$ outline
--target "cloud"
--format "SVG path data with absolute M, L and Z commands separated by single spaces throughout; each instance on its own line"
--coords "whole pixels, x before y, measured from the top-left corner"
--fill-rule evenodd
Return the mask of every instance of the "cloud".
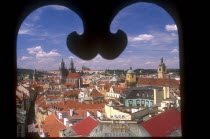
M 165 28 L 166 31 L 177 31 L 177 26 L 174 24 L 170 25 L 166 25 Z
M 148 61 L 148 62 L 143 63 L 147 65 L 149 64 L 152 64 L 153 62 Z
M 18 32 L 18 35 L 33 35 L 34 36 L 36 31 L 34 30 L 36 30 L 41 26 L 36 25 L 32 23 L 30 23 L 24 22 L 21 26 Z
M 37 58 L 44 57 L 51 57 L 60 56 L 60 54 L 56 52 L 58 50 L 56 49 L 51 50 L 49 53 L 43 51 L 42 47 L 40 46 L 35 46 L 37 47 L 27 48 L 28 53 L 31 54 L 35 54 Z
M 170 51 L 170 53 L 176 53 L 180 52 L 176 49 L 172 49 L 174 50 Z
M 150 34 L 142 34 L 140 35 L 136 36 L 138 37 L 131 37 L 130 36 L 129 41 L 148 41 L 154 38 L 154 36 Z
M 23 60 L 32 59 L 34 57 L 28 57 L 24 56 L 20 59 Z
M 37 58 L 42 57 L 51 57 L 60 56 L 60 54 L 56 52 L 52 51 L 51 51 L 48 53 L 47 53 L 43 51 L 38 51 L 40 52 L 36 53 L 36 56 Z
M 23 34 L 29 34 L 30 30 L 28 29 L 20 29 L 18 33 L 18 34 L 22 35 Z
M 35 46 L 37 47 L 27 48 L 28 53 L 31 54 L 37 54 L 38 52 L 43 50 L 41 46 Z

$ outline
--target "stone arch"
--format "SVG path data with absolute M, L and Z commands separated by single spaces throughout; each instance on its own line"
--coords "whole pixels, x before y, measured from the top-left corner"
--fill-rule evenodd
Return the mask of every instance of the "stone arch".
M 2 21 L 3 28 L 1 31 L 1 35 L 2 39 L 0 43 L 4 46 L 4 54 L 9 56 L 7 60 L 3 60 L 1 64 L 6 66 L 1 69 L 4 74 L 2 78 L 3 82 L 2 89 L 6 92 L 1 95 L 2 100 L 2 104 L 8 104 L 7 107 L 2 107 L 2 111 L 4 111 L 8 115 L 3 115 L 2 119 L 7 119 L 7 124 L 12 126 L 11 130 L 3 129 L 3 133 L 9 137 L 7 138 L 16 138 L 16 128 L 14 123 L 16 123 L 16 119 L 15 94 L 16 84 L 17 82 L 16 77 L 17 71 L 16 62 L 16 44 L 17 34 L 19 27 L 24 19 L 29 13 L 37 8 L 42 6 L 51 4 L 64 6 L 69 5 L 68 3 L 72 4 L 75 10 L 77 10 L 79 14 L 83 11 L 82 8 L 78 8 L 79 3 L 86 2 L 84 1 L 78 1 L 54 0 L 42 1 L 44 0 L 33 0 L 29 1 L 25 0 L 18 1 L 2 1 L 2 5 L 5 5 L 5 7 L 11 7 L 8 9 L 13 11 L 6 13 L 6 19 Z M 146 2 L 151 2 L 158 5 L 162 5 L 166 11 L 170 13 L 171 17 L 173 17 L 177 25 L 179 32 L 179 39 L 180 53 L 184 53 L 180 55 L 181 63 L 180 61 L 182 71 L 180 76 L 184 76 L 184 73 L 187 73 L 187 71 L 190 71 L 188 66 L 185 66 L 185 63 L 189 62 L 189 65 L 193 63 L 189 57 L 183 58 L 187 51 L 193 50 L 191 46 L 184 49 L 184 44 L 193 44 L 194 41 L 189 40 L 189 36 L 185 38 L 186 40 L 183 39 L 184 28 L 182 28 L 183 23 L 180 18 L 184 16 L 188 16 L 191 14 L 192 8 L 191 8 L 186 13 L 184 8 L 188 5 L 182 6 L 183 2 L 175 0 L 165 1 L 167 0 L 149 0 Z M 118 0 L 111 2 L 107 2 L 106 6 L 111 4 L 113 8 L 117 5 L 118 8 L 114 9 L 113 13 L 117 14 L 117 10 L 118 11 L 127 5 L 137 2 L 142 2 L 142 0 L 125 0 L 123 1 Z M 185 34 L 189 33 L 188 27 L 186 25 Z M 181 83 L 187 84 L 189 87 L 190 82 L 186 83 L 182 79 Z M 189 100 L 190 96 L 189 96 L 185 98 Z M 187 132 L 190 133 L 190 129 L 188 129 Z M 188 77 L 186 80 L 192 79 Z M 187 89 L 188 93 L 191 90 Z M 189 102 L 191 101 L 187 101 L 185 103 Z M 6 105 L 1 105 L 4 106 Z

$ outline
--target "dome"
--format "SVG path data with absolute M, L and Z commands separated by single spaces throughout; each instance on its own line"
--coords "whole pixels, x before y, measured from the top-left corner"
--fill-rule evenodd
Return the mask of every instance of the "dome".
M 130 68 L 127 72 L 127 74 L 135 74 L 134 69 L 133 71 L 131 66 Z
M 128 74 L 134 74 L 136 73 L 132 70 L 128 70 L 127 73 Z

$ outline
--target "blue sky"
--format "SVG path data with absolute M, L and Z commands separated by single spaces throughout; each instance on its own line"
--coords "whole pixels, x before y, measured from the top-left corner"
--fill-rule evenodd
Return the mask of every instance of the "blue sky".
M 147 3 L 137 3 L 125 8 L 119 12 L 112 22 L 110 29 L 114 34 L 119 29 L 123 30 L 127 34 L 128 40 L 128 45 L 122 54 L 117 58 L 113 60 L 107 60 L 98 55 L 93 59 L 88 61 L 83 60 L 74 55 L 67 49 L 66 40 L 68 34 L 74 31 L 78 32 L 79 34 L 83 33 L 82 21 L 76 13 L 64 7 L 54 5 L 42 7 L 31 13 L 24 21 L 19 29 L 17 45 L 17 67 L 20 68 L 47 70 L 58 70 L 62 57 L 66 63 L 67 67 L 69 67 L 71 57 L 73 59 L 77 70 L 80 70 L 83 64 L 91 69 L 127 69 L 131 66 L 135 69 L 139 68 L 150 69 L 156 69 L 160 61 L 160 57 L 163 56 L 167 68 L 179 68 L 179 58 L 178 35 L 177 28 L 173 20 L 166 11 L 156 5 Z

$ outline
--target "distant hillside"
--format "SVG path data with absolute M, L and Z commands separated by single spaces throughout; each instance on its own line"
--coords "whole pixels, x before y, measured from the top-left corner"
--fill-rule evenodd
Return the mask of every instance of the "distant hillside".
M 29 79 L 32 79 L 34 71 L 33 69 L 17 69 L 17 74 L 18 78 L 24 78 L 29 75 Z M 51 74 L 45 71 L 37 71 L 38 75 L 38 77 L 40 77 L 45 74 L 46 75 L 51 75 Z
M 139 75 L 156 74 L 157 73 L 157 69 L 134 69 L 134 70 L 138 77 L 138 75 Z M 124 74 L 124 76 L 127 72 L 127 70 L 121 70 L 115 69 L 117 70 L 112 70 L 106 69 L 106 73 L 108 73 L 112 75 L 113 73 L 114 75 L 114 71 L 119 77 L 119 75 Z M 167 69 L 167 73 L 173 73 L 179 75 L 180 75 L 180 70 L 178 69 Z
M 32 79 L 32 77 L 34 70 L 30 69 L 17 69 L 17 76 L 20 78 L 24 78 L 29 75 L 29 78 Z

